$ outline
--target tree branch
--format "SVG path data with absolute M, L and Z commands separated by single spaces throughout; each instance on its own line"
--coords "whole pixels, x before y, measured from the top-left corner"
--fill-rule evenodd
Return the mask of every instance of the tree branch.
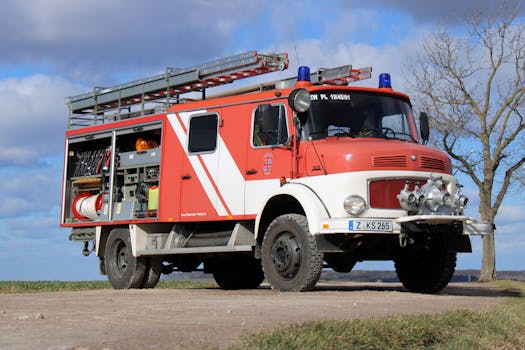
M 509 185 L 510 187 L 512 176 L 515 171 L 522 167 L 525 163 L 525 157 L 523 157 L 508 169 L 505 173 L 504 180 L 499 192 L 496 197 L 495 201 L 491 208 L 491 213 L 494 217 L 496 215 L 507 192 Z

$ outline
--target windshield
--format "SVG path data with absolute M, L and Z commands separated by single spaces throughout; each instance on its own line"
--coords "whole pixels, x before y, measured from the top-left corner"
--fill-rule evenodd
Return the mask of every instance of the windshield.
M 363 137 L 397 139 L 415 141 L 410 129 L 409 118 L 411 114 L 411 108 L 408 102 L 395 97 L 368 92 L 327 90 L 311 92 L 311 107 L 307 113 L 308 117 L 303 130 L 302 138 L 320 139 L 332 136 Z

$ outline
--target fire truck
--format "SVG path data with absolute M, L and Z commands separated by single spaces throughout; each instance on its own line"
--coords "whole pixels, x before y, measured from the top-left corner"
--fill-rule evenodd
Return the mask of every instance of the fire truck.
M 297 76 L 209 94 L 209 90 L 241 79 L 283 70 L 288 67 L 288 55 L 250 51 L 188 68 L 167 68 L 162 74 L 107 88 L 96 87 L 88 93 L 66 98 L 68 110 L 68 128 L 65 135 L 65 152 L 60 226 L 70 228 L 70 240 L 82 242 L 84 256 L 95 251 L 102 274 L 106 274 L 112 287 L 118 289 L 155 287 L 161 275 L 177 271 L 188 272 L 200 270 L 212 274 L 218 285 L 225 289 L 257 288 L 265 278 L 272 288 L 281 291 L 305 291 L 315 287 L 323 268 L 349 273 L 357 262 L 369 260 L 392 260 L 401 283 L 411 292 L 436 293 L 448 284 L 455 270 L 457 253 L 471 252 L 470 234 L 485 234 L 489 228 L 486 224 L 463 214 L 468 200 L 461 192 L 447 155 L 426 145 L 429 135 L 428 116 L 424 113 L 414 118 L 409 97 L 392 89 L 389 74 L 380 74 L 378 88 L 348 86 L 351 82 L 371 78 L 371 67 L 356 69 L 349 65 L 311 71 L 307 66 L 299 67 Z

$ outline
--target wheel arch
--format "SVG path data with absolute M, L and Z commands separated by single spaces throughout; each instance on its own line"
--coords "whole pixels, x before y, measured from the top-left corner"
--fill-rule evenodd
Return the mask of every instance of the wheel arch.
M 259 246 L 261 245 L 266 229 L 274 219 L 281 215 L 294 213 L 304 215 L 307 220 L 310 233 L 314 234 L 318 232 L 321 218 L 331 217 L 326 208 L 317 195 L 311 188 L 298 183 L 289 183 L 280 188 L 280 191 L 269 198 L 266 202 L 260 214 L 256 217 L 255 227 L 256 241 Z
M 96 239 L 95 243 L 96 249 L 96 253 L 97 257 L 101 258 L 105 258 L 105 253 L 106 245 L 109 235 L 112 229 L 117 228 L 123 228 L 120 226 L 97 226 L 95 229 Z

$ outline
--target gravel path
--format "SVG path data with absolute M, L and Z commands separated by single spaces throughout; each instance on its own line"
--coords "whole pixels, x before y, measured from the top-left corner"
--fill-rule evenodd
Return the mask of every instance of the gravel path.
M 315 291 L 304 293 L 281 293 L 270 290 L 267 285 L 256 290 L 230 291 L 214 289 L 94 290 L 90 291 L 19 294 L 0 294 L 0 349 L 168 349 L 204 348 L 208 346 L 225 347 L 234 343 L 240 336 L 261 330 L 281 327 L 288 324 L 312 320 L 333 319 L 369 318 L 395 314 L 424 313 L 434 313 L 457 308 L 486 309 L 504 300 L 504 294 L 491 285 L 472 283 L 453 283 L 438 295 L 426 295 L 407 292 L 398 284 L 339 282 L 319 283 Z

